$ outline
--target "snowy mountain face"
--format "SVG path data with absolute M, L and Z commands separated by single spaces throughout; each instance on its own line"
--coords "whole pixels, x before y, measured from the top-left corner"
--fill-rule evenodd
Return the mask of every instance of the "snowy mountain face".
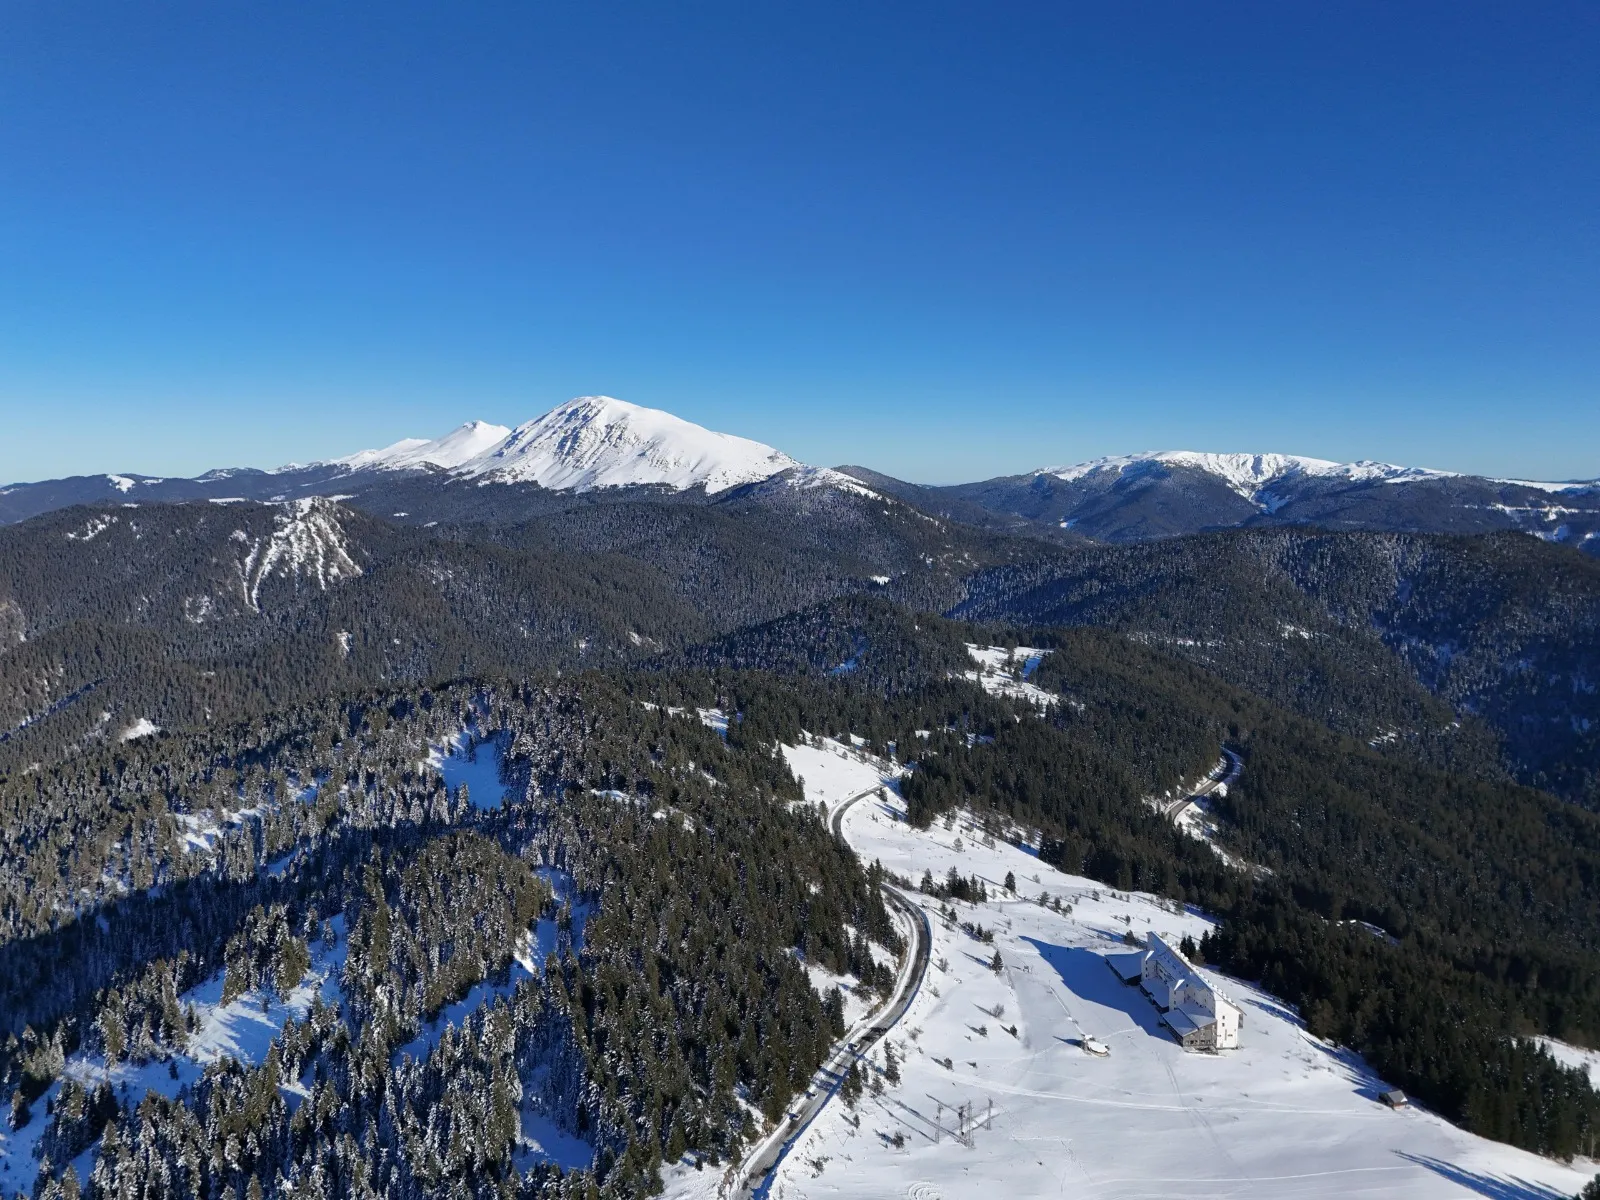
M 708 430 L 667 413 L 602 396 L 577 398 L 510 432 L 502 441 L 460 465 L 459 474 L 497 482 L 531 482 L 555 490 L 587 491 L 611 487 L 658 486 L 680 491 L 703 486 L 708 495 L 767 478 L 802 465 L 776 449 L 754 441 Z
M 1039 469 L 1035 475 L 1050 475 L 1069 482 L 1108 471 L 1120 475 L 1156 464 L 1201 472 L 1221 480 L 1240 496 L 1252 501 L 1271 483 L 1292 477 L 1371 482 L 1404 483 L 1420 480 L 1454 477 L 1453 473 L 1363 460 L 1350 464 L 1302 456 L 1279 454 L 1211 453 L 1187 451 L 1165 451 L 1136 455 L 1104 457 L 1071 466 Z
M 391 472 L 438 468 L 457 476 L 501 483 L 533 483 L 550 490 L 584 492 L 600 489 L 639 486 L 664 487 L 678 492 L 701 486 L 710 495 L 801 467 L 796 460 L 763 443 L 709 430 L 668 413 L 604 396 L 579 397 L 513 429 L 481 421 L 471 421 L 436 440 L 405 439 L 381 450 L 366 450 L 316 466 L 339 467 L 350 473 L 373 471 Z
M 512 432 L 508 427 L 475 420 L 464 424 L 442 437 L 435 439 L 404 439 L 384 449 L 363 451 L 332 461 L 332 465 L 344 466 L 353 471 L 370 469 L 391 470 L 415 469 L 430 466 L 448 470 L 458 467 L 495 447 Z
M 0 487 L 0 525 L 77 504 L 109 503 L 164 503 L 205 499 L 286 502 L 311 496 L 352 495 L 398 487 L 397 480 L 474 479 L 484 483 L 531 484 L 559 493 L 642 487 L 684 492 L 702 487 L 708 497 L 792 471 L 798 473 L 797 486 L 829 486 L 842 491 L 859 491 L 861 485 L 829 471 L 796 472 L 801 463 L 769 445 L 706 429 L 665 412 L 602 396 L 578 397 L 514 429 L 483 421 L 470 421 L 438 439 L 406 438 L 391 445 L 305 465 L 291 464 L 269 471 L 252 468 L 221 468 L 193 478 L 155 478 L 132 473 L 82 476 Z
M 1334 529 L 1468 533 L 1516 530 L 1592 552 L 1600 551 L 1600 485 L 1595 482 L 1544 483 L 1495 479 L 1368 461 L 1348 463 L 1284 454 L 1237 454 L 1167 451 L 1105 458 L 980 483 L 925 490 L 940 503 L 970 510 L 973 505 L 993 517 L 1108 541 L 1140 541 L 1219 528 L 1281 524 L 1314 525 Z
M 993 531 L 1023 531 L 1052 540 L 1142 541 L 1221 528 L 1285 524 L 1344 530 L 1458 533 L 1517 531 L 1600 555 L 1600 481 L 1554 483 L 1487 478 L 1365 460 L 1347 463 L 1291 454 L 1166 451 L 1103 458 L 975 483 L 933 488 L 907 484 L 862 467 L 810 468 L 769 445 L 702 427 L 665 412 L 602 396 L 581 396 L 515 428 L 473 420 L 436 439 L 414 438 L 326 461 L 265 471 L 248 468 L 221 469 L 190 479 L 125 474 L 86 476 L 0 488 L 0 525 L 76 504 L 146 504 L 207 499 L 289 502 L 313 496 L 344 496 L 377 515 L 411 520 L 524 519 L 568 504 L 567 495 L 643 488 L 694 503 L 709 499 L 721 504 L 755 488 L 754 498 L 792 506 L 797 494 L 814 493 L 817 502 L 901 500 L 925 512 Z M 506 485 L 484 493 L 463 483 Z

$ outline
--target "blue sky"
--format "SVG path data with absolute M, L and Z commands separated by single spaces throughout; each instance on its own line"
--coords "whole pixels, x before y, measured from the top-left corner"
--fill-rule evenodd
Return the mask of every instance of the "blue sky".
M 777 445 L 809 462 L 860 462 L 910 479 L 953 482 L 1144 448 L 1275 450 L 1545 478 L 1600 476 L 1600 9 L 1582 4 L 697 4 L 515 3 L 342 5 L 17 0 L 0 8 L 0 480 L 111 470 L 172 474 L 325 457 L 482 418 L 513 425 L 574 394 L 605 392 Z

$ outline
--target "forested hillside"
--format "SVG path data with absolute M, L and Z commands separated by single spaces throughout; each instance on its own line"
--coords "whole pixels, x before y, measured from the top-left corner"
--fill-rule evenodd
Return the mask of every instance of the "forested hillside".
M 1223 919 L 1205 953 L 1299 1006 L 1313 1032 L 1358 1049 L 1385 1076 L 1470 1130 L 1563 1157 L 1600 1148 L 1600 1096 L 1525 1039 L 1535 1033 L 1600 1045 L 1600 817 L 1595 816 L 1596 563 L 1531 539 L 1238 531 L 1122 548 L 1015 538 L 936 518 L 873 493 L 780 480 L 703 495 L 564 497 L 523 489 L 418 519 L 398 498 L 429 481 L 392 484 L 389 512 L 326 501 L 69 509 L 0 531 L 0 1062 L 14 1132 L 37 1150 L 43 1188 L 115 1196 L 154 1176 L 183 1196 L 286 1194 L 314 1179 L 327 1195 L 636 1195 L 667 1161 L 721 1170 L 806 1082 L 844 1028 L 843 981 L 867 996 L 887 987 L 900 938 L 879 896 L 880 875 L 829 834 L 778 753 L 827 734 L 903 764 L 909 817 L 925 825 L 964 810 L 1070 873 L 1191 903 Z M 1224 745 L 1243 760 L 1243 776 L 1212 804 L 1212 845 L 1177 828 L 1158 808 L 1214 765 Z M 1004 688 L 977 667 L 1018 644 L 1032 648 L 1027 687 Z M 246 1010 L 271 1033 L 254 1052 L 229 1051 Z
M 1105 625 L 1202 665 L 1220 676 L 1348 734 L 1382 743 L 1411 742 L 1425 761 L 1481 774 L 1495 749 L 1481 734 L 1491 732 L 1507 770 L 1524 782 L 1600 808 L 1600 561 L 1523 536 L 1509 534 L 1475 538 L 1353 533 L 1229 532 L 1128 547 L 1064 551 L 1049 560 L 996 568 L 971 583 L 971 597 L 953 610 L 958 616 L 1044 625 Z
M 7 780 L 1 1011 L 10 1041 L 0 1061 L 15 1127 L 46 1125 L 47 1175 L 103 1136 L 92 1185 L 105 1195 L 163 1175 L 184 1195 L 245 1194 L 282 1178 L 318 1178 L 337 1194 L 501 1194 L 505 1187 L 583 1196 L 593 1180 L 629 1196 L 669 1157 L 697 1148 L 713 1164 L 737 1145 L 752 1119 L 741 1099 L 772 1116 L 843 1030 L 839 997 L 814 992 L 800 959 L 877 986 L 886 976 L 866 944 L 899 945 L 867 872 L 825 832 L 779 763 L 601 680 L 510 688 L 476 685 L 309 705 L 201 737 L 157 738 L 85 756 L 72 769 Z M 187 994 L 220 972 L 223 997 L 288 997 L 329 956 L 339 963 L 323 996 L 256 1066 L 217 1060 L 180 1088 L 200 1035 Z M 506 801 L 477 800 L 418 761 L 466 728 L 482 756 L 502 752 Z M 158 1096 L 71 1093 L 65 1063 L 172 1063 L 174 1086 Z M 520 1114 L 533 1111 L 593 1148 L 593 1166 L 561 1176 L 545 1163 L 518 1172 Z M 430 1017 L 470 993 L 483 998 L 467 1030 L 418 1047 Z
M 653 503 L 596 503 L 570 498 L 541 518 L 459 524 L 382 519 L 333 501 L 309 500 L 287 505 L 197 504 L 64 510 L 0 531 L 0 767 L 54 761 L 75 748 L 110 741 L 145 727 L 196 728 L 304 700 L 332 688 L 420 683 L 459 675 L 608 666 L 633 662 L 841 595 L 872 593 L 934 611 L 958 601 L 973 570 L 1040 552 L 1036 542 L 984 542 L 893 502 L 827 489 L 784 486 L 743 490 L 711 508 L 662 497 Z
M 1179 897 L 1226 917 L 1208 950 L 1214 961 L 1301 1006 L 1313 1031 L 1359 1049 L 1386 1075 L 1467 1128 L 1549 1153 L 1592 1153 L 1600 1144 L 1600 1101 L 1581 1074 L 1560 1067 L 1518 1036 L 1541 1032 L 1591 1046 L 1600 1038 L 1600 817 L 1533 789 L 1464 777 L 1384 753 L 1239 690 L 1192 664 L 1109 631 L 1079 630 L 1056 635 L 1035 679 L 1063 699 L 1043 716 L 959 681 L 931 682 L 868 705 L 846 675 L 774 684 L 769 675 L 743 675 L 720 683 L 752 721 L 792 738 L 802 729 L 857 733 L 916 762 L 902 786 L 914 821 L 929 822 L 959 807 L 993 814 L 998 831 L 1019 826 L 1041 831 L 1041 857 L 1116 887 Z M 1244 758 L 1243 779 L 1219 802 L 1221 855 L 1161 817 L 1148 799 L 1203 773 L 1225 743 Z

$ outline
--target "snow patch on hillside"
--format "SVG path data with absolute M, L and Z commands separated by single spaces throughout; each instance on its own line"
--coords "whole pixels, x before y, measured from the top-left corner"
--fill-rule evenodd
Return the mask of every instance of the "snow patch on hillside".
M 259 593 L 265 581 L 275 573 L 291 579 L 298 585 L 302 577 L 324 591 L 334 582 L 359 576 L 364 572 L 350 554 L 347 538 L 339 522 L 337 505 L 329 498 L 314 497 L 291 501 L 278 507 L 273 532 L 266 538 L 253 538 L 241 530 L 235 532 L 232 539 L 249 548 L 236 565 L 245 602 L 252 611 L 260 612 Z
M 117 522 L 117 518 L 113 516 L 97 516 L 90 519 L 79 531 L 69 531 L 65 536 L 70 540 L 89 542 Z
M 140 717 L 124 729 L 119 735 L 118 740 L 123 743 L 154 735 L 161 732 L 161 727 L 157 725 L 147 717 Z
M 498 740 L 478 740 L 471 730 L 462 733 L 444 747 L 431 748 L 424 765 L 440 772 L 449 791 L 456 792 L 462 784 L 467 785 L 469 800 L 477 810 L 499 808 L 507 790 L 500 777 L 503 746 Z
M 978 684 L 992 695 L 1023 701 L 1045 710 L 1060 702 L 1060 697 L 1027 681 L 1050 650 L 1025 647 L 1012 649 L 968 643 L 966 647 L 969 655 L 978 665 L 978 670 L 963 673 L 963 677 Z
M 803 466 L 794 469 L 782 478 L 789 486 L 799 490 L 823 488 L 846 492 L 867 498 L 882 501 L 885 497 L 863 485 L 859 480 L 830 468 Z
M 791 774 L 802 783 L 805 800 L 814 806 L 820 804 L 831 814 L 840 804 L 861 793 L 879 787 L 894 788 L 902 771 L 895 764 L 829 738 L 817 738 L 812 743 L 795 746 L 783 745 L 781 750 Z
M 1540 1036 L 1532 1039 L 1544 1048 L 1562 1065 L 1583 1070 L 1588 1076 L 1593 1087 L 1600 1088 L 1600 1051 L 1583 1048 L 1552 1038 Z

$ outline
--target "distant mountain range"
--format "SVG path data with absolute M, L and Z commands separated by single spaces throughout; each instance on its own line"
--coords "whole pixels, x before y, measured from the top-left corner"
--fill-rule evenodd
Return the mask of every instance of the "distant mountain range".
M 841 469 L 869 486 L 938 515 L 987 527 L 1128 543 L 1219 529 L 1294 526 L 1391 532 L 1479 533 L 1515 530 L 1592 553 L 1600 552 L 1600 480 L 1553 483 L 1488 478 L 1373 462 L 1342 463 L 1280 454 L 1219 454 L 1169 451 L 1107 458 L 974 483 L 940 487 L 909 485 L 859 466 Z
M 1490 478 L 1368 461 L 1343 463 L 1292 455 L 1166 451 L 1104 458 L 973 483 L 934 488 L 905 482 L 864 467 L 810 468 L 772 446 L 703 428 L 665 412 L 602 396 L 578 397 L 515 429 L 474 420 L 437 439 L 411 439 L 327 461 L 268 470 L 229 467 L 192 478 L 159 478 L 136 474 L 80 476 L 0 487 L 0 523 L 12 523 L 74 504 L 248 500 L 281 502 L 313 496 L 374 497 L 373 512 L 403 491 L 407 516 L 431 510 L 430 495 L 449 496 L 446 508 L 458 520 L 474 500 L 458 493 L 462 484 L 538 492 L 601 493 L 620 499 L 640 489 L 708 498 L 774 479 L 798 485 L 873 490 L 949 520 L 1062 541 L 1134 542 L 1225 528 L 1287 526 L 1408 532 L 1475 533 L 1512 530 L 1600 554 L 1600 480 L 1548 482 Z

